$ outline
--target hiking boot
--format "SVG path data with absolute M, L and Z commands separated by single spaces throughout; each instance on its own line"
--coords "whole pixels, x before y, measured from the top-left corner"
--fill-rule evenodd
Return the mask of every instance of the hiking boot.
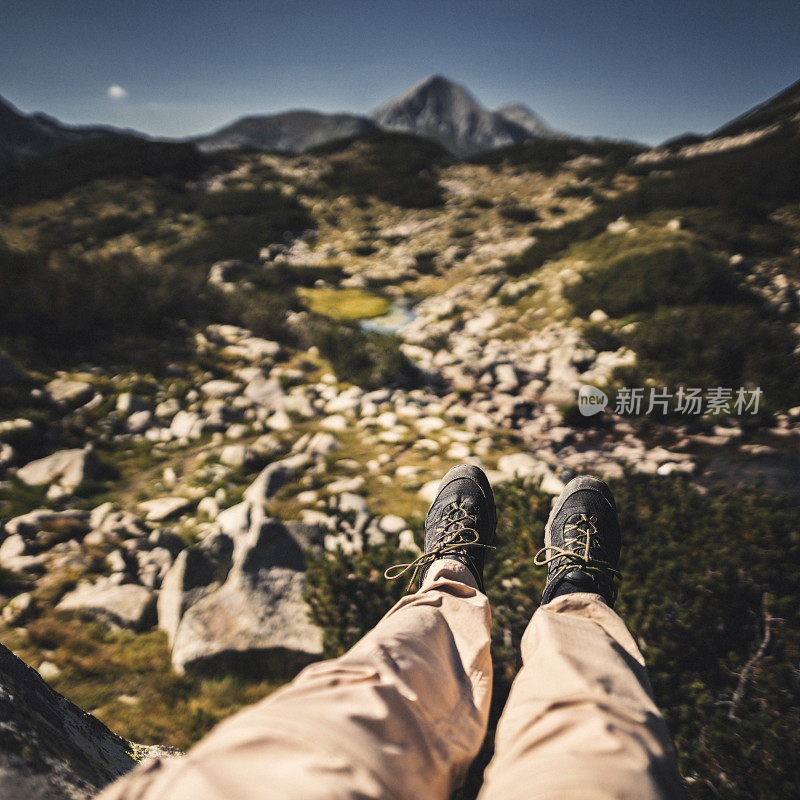
M 540 603 L 545 604 L 560 595 L 575 592 L 588 592 L 600 594 L 609 606 L 613 608 L 621 575 L 617 569 L 620 551 L 620 532 L 616 508 L 612 494 L 606 483 L 592 476 L 579 476 L 570 481 L 562 491 L 550 514 L 545 531 L 545 546 L 534 556 L 534 564 L 548 566 L 547 580 Z
M 430 565 L 437 559 L 444 558 L 455 560 L 467 566 L 476 581 L 479 589 L 483 592 L 483 570 L 486 550 L 494 546 L 497 517 L 493 494 L 488 480 L 482 469 L 469 465 L 460 465 L 449 470 L 439 484 L 438 492 L 428 512 L 425 524 L 424 554 L 410 564 L 398 565 L 387 570 L 386 578 L 393 579 L 413 569 L 410 587 L 419 573 L 420 587 Z

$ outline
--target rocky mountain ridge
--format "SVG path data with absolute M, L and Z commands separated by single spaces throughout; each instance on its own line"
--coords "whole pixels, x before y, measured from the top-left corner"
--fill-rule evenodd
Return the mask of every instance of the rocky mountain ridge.
M 215 132 L 195 139 L 198 146 L 204 152 L 233 149 L 276 151 L 292 153 L 298 153 L 334 140 L 376 131 L 378 127 L 367 118 L 349 114 L 328 114 L 306 110 L 297 110 L 271 115 L 245 117 Z
M 20 112 L 12 105 L 0 97 L 0 170 L 5 170 L 26 160 L 48 153 L 89 138 L 117 135 L 139 135 L 132 132 L 104 126 L 68 126 L 51 117 L 41 113 L 27 115 Z
M 479 152 L 518 143 L 532 137 L 560 136 L 528 109 L 520 104 L 505 106 L 493 111 L 486 110 L 464 87 L 437 74 L 420 82 L 372 113 L 369 117 L 385 130 L 414 134 L 437 141 L 455 155 L 463 157 Z
M 344 113 L 331 114 L 306 109 L 244 117 L 214 132 L 190 138 L 204 152 L 242 149 L 298 153 L 336 140 L 378 131 L 389 131 L 409 133 L 434 140 L 460 158 L 538 138 L 568 138 L 567 134 L 555 130 L 523 104 L 506 104 L 490 110 L 483 107 L 466 88 L 440 75 L 433 74 L 366 116 Z M 680 148 L 659 146 L 640 156 L 641 160 L 653 163 L 675 157 L 687 158 L 739 147 L 776 132 L 782 121 L 789 122 L 796 117 L 800 104 L 797 83 L 706 136 L 685 136 L 692 141 Z M 115 134 L 140 135 L 107 127 L 71 127 L 43 114 L 23 115 L 0 97 L 0 169 L 6 169 L 21 162 L 90 137 Z

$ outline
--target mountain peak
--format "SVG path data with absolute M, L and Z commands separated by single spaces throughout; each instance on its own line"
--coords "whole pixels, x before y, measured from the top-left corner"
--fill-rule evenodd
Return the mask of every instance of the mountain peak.
M 555 134 L 534 114 L 522 105 L 514 106 L 515 112 L 489 111 L 463 86 L 441 75 L 435 74 L 424 79 L 371 114 L 371 119 L 384 129 L 415 134 L 436 140 L 456 155 L 465 156 L 487 149 L 517 143 L 533 136 L 551 136 Z

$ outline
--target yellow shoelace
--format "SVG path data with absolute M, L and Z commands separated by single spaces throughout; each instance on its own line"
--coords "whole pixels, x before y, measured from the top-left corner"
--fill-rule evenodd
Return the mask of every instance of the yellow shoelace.
M 444 533 L 431 550 L 421 555 L 412 562 L 394 565 L 386 569 L 384 576 L 387 580 L 393 580 L 400 577 L 411 570 L 412 574 L 407 590 L 411 589 L 420 571 L 428 567 L 432 562 L 449 554 L 461 551 L 467 547 L 478 547 L 488 549 L 494 549 L 493 547 L 479 542 L 480 534 L 473 526 L 477 524 L 476 517 L 468 513 L 462 505 L 453 503 L 443 517 L 434 534 Z M 465 522 L 472 523 L 466 526 Z
M 622 574 L 607 561 L 591 555 L 592 546 L 605 555 L 599 542 L 595 537 L 598 533 L 596 525 L 597 520 L 595 516 L 581 513 L 578 520 L 566 524 L 564 531 L 564 548 L 553 546 L 546 546 L 540 549 L 534 557 L 534 565 L 544 566 L 563 558 L 563 563 L 559 564 L 549 579 L 551 581 L 576 567 L 586 572 L 608 580 L 611 586 L 612 602 L 616 599 L 618 584 L 622 579 Z M 571 545 L 578 545 L 579 550 L 565 549 Z

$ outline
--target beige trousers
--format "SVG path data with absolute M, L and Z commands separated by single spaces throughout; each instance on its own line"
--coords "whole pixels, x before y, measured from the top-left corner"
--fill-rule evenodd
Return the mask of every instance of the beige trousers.
M 308 666 L 292 683 L 222 723 L 180 759 L 144 765 L 105 789 L 101 800 L 238 800 L 265 798 L 288 800 L 445 800 L 459 784 L 485 736 L 491 694 L 490 615 L 487 597 L 478 591 L 471 576 L 458 562 L 440 561 L 431 566 L 421 591 L 403 598 L 372 631 L 341 658 Z M 497 730 L 495 757 L 487 770 L 481 800 L 592 798 L 682 798 L 671 739 L 654 702 L 641 655 L 623 622 L 597 595 L 575 594 L 558 598 L 535 613 L 522 642 L 523 662 Z

